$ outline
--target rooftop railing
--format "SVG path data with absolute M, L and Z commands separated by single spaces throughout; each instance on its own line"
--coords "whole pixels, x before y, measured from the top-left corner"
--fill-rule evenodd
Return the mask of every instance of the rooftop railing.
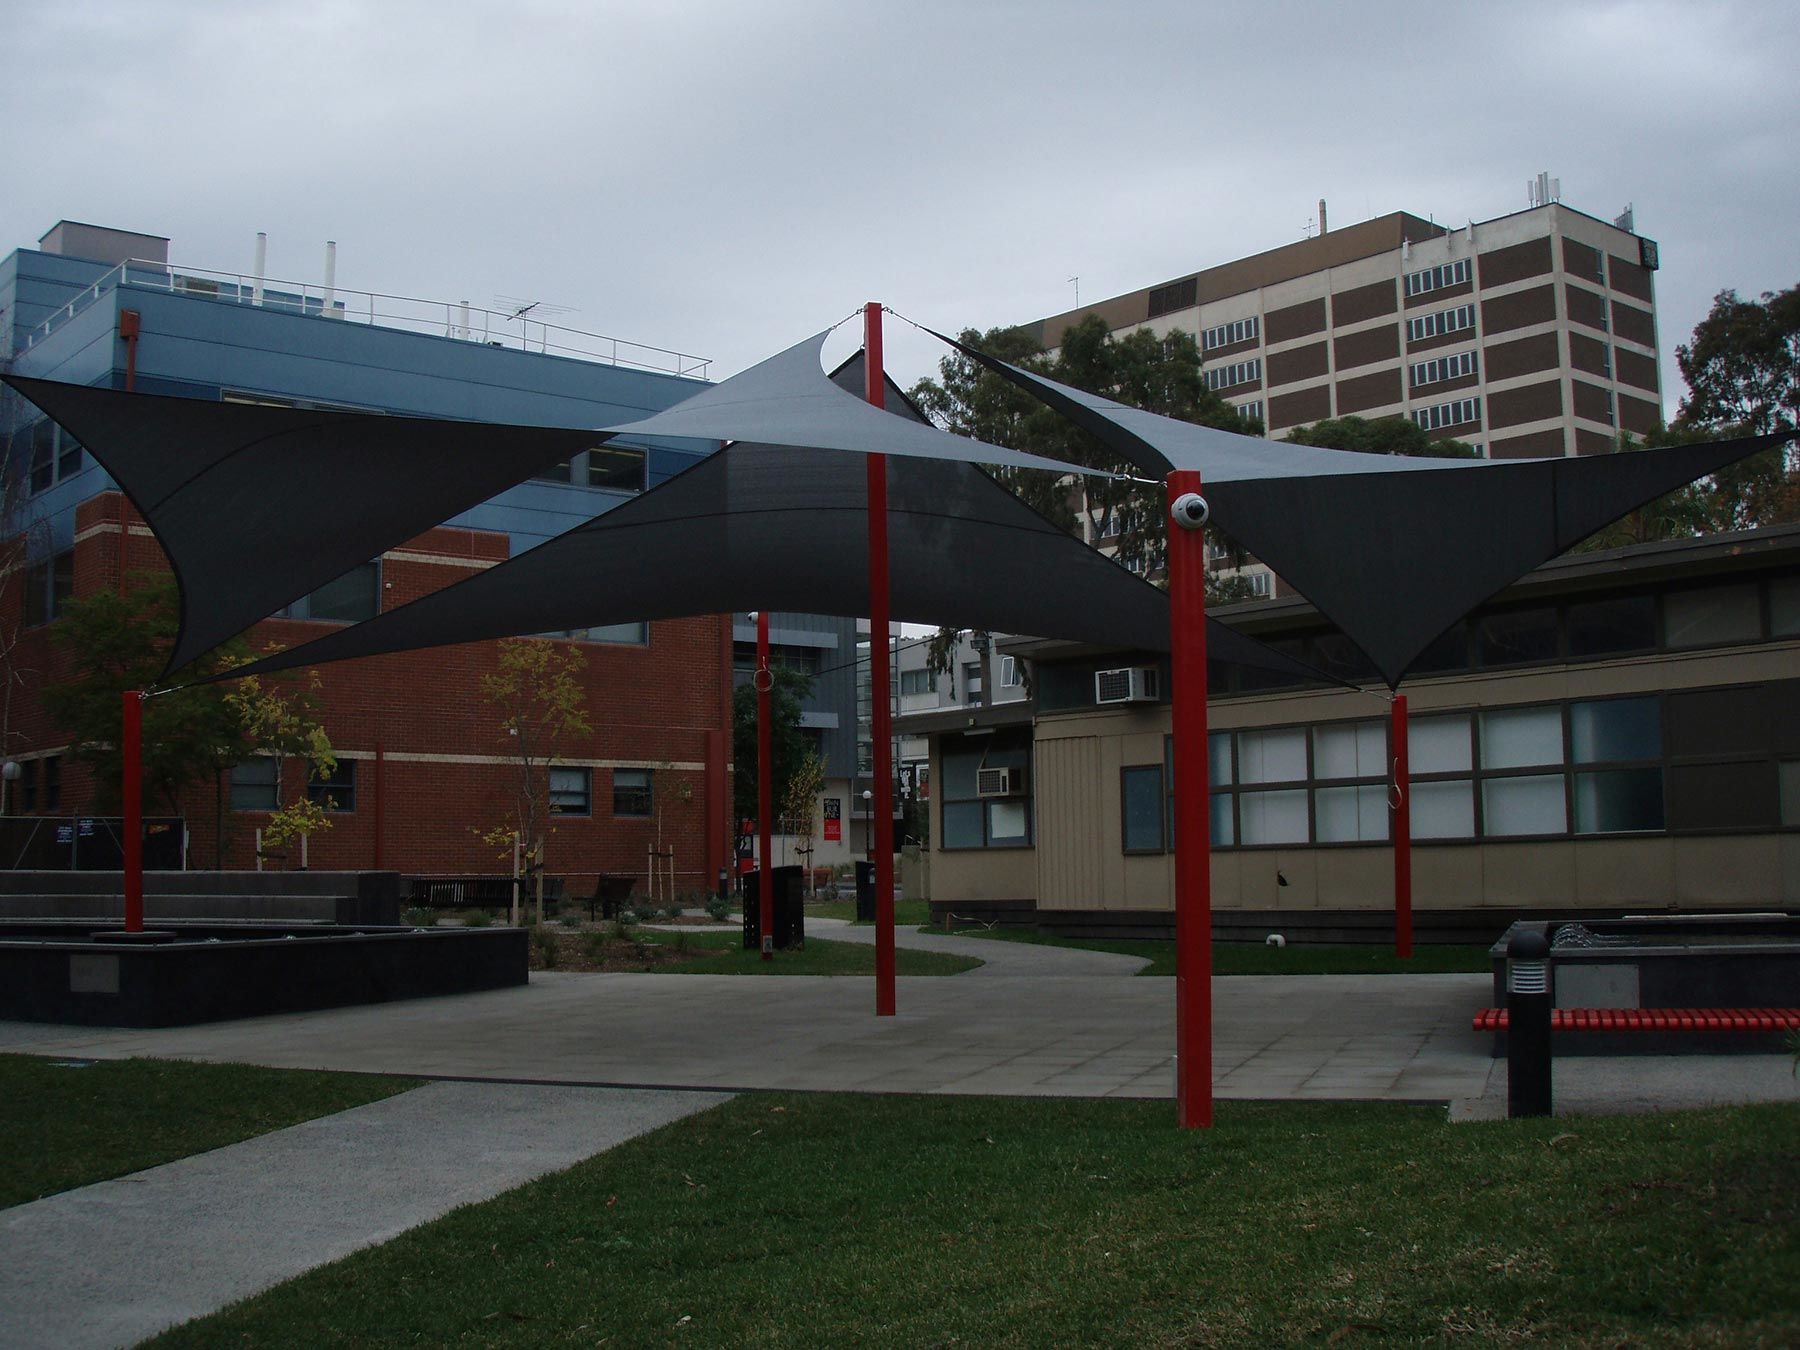
M 711 359 L 532 319 L 529 306 L 511 313 L 476 306 L 467 301 L 439 301 L 274 279 L 132 259 L 115 266 L 24 335 L 21 350 L 29 350 L 116 288 L 139 288 L 376 327 L 423 333 L 495 347 L 518 349 L 695 378 L 706 378 Z

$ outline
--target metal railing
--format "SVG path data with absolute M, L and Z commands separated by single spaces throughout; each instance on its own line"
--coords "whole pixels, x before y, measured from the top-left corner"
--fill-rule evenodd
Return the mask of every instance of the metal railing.
M 705 379 L 711 359 L 531 319 L 528 312 L 507 313 L 476 306 L 467 301 L 438 301 L 197 268 L 183 268 L 131 258 L 108 271 L 25 334 L 22 350 L 29 350 L 117 287 L 140 288 L 377 327 L 424 333 L 490 346 L 517 349 Z

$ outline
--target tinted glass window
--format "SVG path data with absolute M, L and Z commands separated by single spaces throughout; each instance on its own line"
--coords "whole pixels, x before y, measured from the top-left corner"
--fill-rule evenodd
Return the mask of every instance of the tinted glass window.
M 1725 645 L 1758 640 L 1761 634 L 1760 605 L 1757 587 L 1751 583 L 1669 593 L 1664 600 L 1664 620 L 1667 645 L 1672 648 Z
M 1486 615 L 1476 624 L 1476 646 L 1478 662 L 1483 668 L 1553 661 L 1559 655 L 1556 613 L 1552 608 L 1512 611 Z
M 1608 654 L 1649 650 L 1656 645 L 1656 618 L 1654 597 L 1646 595 L 1570 605 L 1567 614 L 1569 653 L 1572 658 L 1596 657 Z

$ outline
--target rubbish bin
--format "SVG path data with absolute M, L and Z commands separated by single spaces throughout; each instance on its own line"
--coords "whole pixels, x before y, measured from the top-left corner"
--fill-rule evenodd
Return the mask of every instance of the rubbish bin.
M 804 947 L 804 875 L 801 866 L 782 866 L 771 869 L 773 890 L 773 947 L 783 950 Z M 746 949 L 761 950 L 761 920 L 760 889 L 763 877 L 762 870 L 753 870 L 743 877 L 743 944 Z
M 855 864 L 856 917 L 859 922 L 874 922 L 876 915 L 875 890 L 875 870 L 872 861 L 857 860 Z

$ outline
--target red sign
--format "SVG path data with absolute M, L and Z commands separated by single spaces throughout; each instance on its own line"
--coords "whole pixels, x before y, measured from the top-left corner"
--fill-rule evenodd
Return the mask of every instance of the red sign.
M 823 837 L 826 842 L 842 842 L 841 800 L 834 798 L 825 798 L 823 802 Z

